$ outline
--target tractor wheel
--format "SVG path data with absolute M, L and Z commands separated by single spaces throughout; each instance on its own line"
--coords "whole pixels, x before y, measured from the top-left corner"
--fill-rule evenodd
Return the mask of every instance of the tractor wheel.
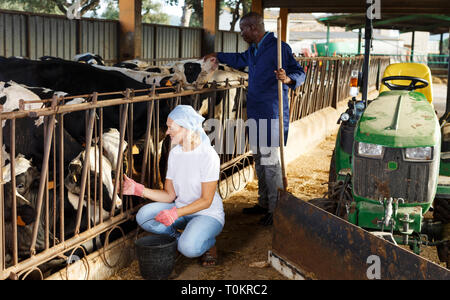
M 448 240 L 442 244 L 437 246 L 437 250 L 440 261 L 447 263 L 447 268 L 450 268 L 450 200 L 448 199 L 436 198 L 434 201 L 433 219 L 437 222 L 438 220 L 444 224 L 444 229 L 442 233 L 442 240 Z

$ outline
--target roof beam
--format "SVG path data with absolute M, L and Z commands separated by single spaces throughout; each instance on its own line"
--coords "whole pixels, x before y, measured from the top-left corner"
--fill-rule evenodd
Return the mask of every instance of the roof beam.
M 329 12 L 330 13 L 364 13 L 366 9 L 365 6 L 365 1 L 357 0 L 318 0 L 310 1 L 288 0 L 263 0 L 263 7 L 268 8 L 272 7 L 287 8 L 293 13 Z M 419 11 L 425 14 L 443 14 L 450 13 L 450 5 L 448 5 L 448 0 L 404 0 L 388 1 L 378 0 L 380 3 L 381 14 L 388 13 L 416 13 Z

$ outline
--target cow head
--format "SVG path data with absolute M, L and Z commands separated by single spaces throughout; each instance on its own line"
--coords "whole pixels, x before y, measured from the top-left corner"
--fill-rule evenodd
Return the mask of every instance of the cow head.
M 218 68 L 218 60 L 214 57 L 209 57 L 206 61 L 202 59 L 181 61 L 173 63 L 173 67 L 175 72 L 174 77 L 175 80 L 181 82 L 185 88 L 189 88 L 200 87 L 207 83 L 216 69 Z
M 34 194 L 35 186 L 39 181 L 39 173 L 36 168 L 37 167 L 32 166 L 31 161 L 20 155 L 15 158 L 16 202 L 17 200 L 17 220 L 19 226 L 25 226 L 35 222 L 35 205 L 36 195 Z M 5 222 L 12 222 L 12 208 L 13 198 L 11 180 L 11 164 L 9 163 L 2 168 L 3 176 L 3 180 L 5 183 L 4 206 L 5 204 Z
M 86 151 L 82 151 L 76 158 L 71 161 L 68 167 L 68 173 L 64 181 L 65 186 L 70 193 L 77 195 L 79 195 L 81 191 L 81 181 L 83 166 L 86 159 L 89 159 L 90 169 L 91 174 L 90 179 L 91 195 L 94 195 L 95 179 L 95 175 L 97 172 L 97 179 L 99 175 L 99 163 L 98 148 L 93 146 L 90 152 L 89 158 L 86 157 Z M 103 202 L 103 208 L 109 212 L 112 207 L 113 192 L 114 188 L 112 164 L 105 155 L 101 155 L 102 162 Z M 122 205 L 122 201 L 117 194 L 115 200 L 115 204 L 116 208 L 120 208 Z M 76 203 L 71 203 L 74 208 L 78 208 L 78 202 Z M 87 196 L 87 191 L 85 194 L 85 200 Z

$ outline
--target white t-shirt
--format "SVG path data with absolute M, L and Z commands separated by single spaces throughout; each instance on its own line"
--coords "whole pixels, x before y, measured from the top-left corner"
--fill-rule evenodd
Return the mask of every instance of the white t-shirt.
M 175 146 L 169 153 L 168 164 L 168 168 L 166 178 L 172 180 L 176 195 L 175 204 L 177 208 L 183 207 L 197 200 L 201 197 L 202 190 L 201 183 L 215 181 L 219 180 L 220 170 L 220 159 L 217 153 L 209 143 L 202 143 L 193 150 L 187 152 L 183 151 L 180 145 Z M 210 216 L 216 219 L 224 226 L 224 213 L 222 199 L 216 190 L 212 203 L 210 207 L 193 214 L 194 215 L 205 215 Z

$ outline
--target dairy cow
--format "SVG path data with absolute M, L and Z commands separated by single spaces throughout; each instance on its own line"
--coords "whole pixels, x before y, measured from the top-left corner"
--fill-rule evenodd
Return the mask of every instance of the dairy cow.
M 29 258 L 33 229 L 37 220 L 37 199 L 39 188 L 40 174 L 32 161 L 19 154 L 15 159 L 15 169 L 17 212 L 17 242 L 18 256 L 19 260 Z M 13 245 L 12 201 L 11 168 L 10 163 L 3 167 L 4 195 L 4 208 L 6 265 L 8 266 L 12 263 Z M 75 230 L 77 210 L 70 203 L 67 189 L 64 189 L 64 235 L 65 239 L 73 237 Z M 59 223 L 61 222 L 59 209 L 60 205 L 60 197 L 53 198 L 53 193 L 49 193 L 49 207 L 57 207 L 57 210 L 49 209 L 49 220 L 56 220 L 57 227 L 50 226 L 49 231 L 50 239 L 60 236 L 60 231 Z M 35 249 L 37 253 L 45 250 L 46 234 L 45 205 L 43 205 L 41 212 Z M 95 249 L 96 245 L 95 241 L 90 241 L 82 245 L 89 252 Z M 82 211 L 81 231 L 87 230 L 86 212 Z M 39 266 L 43 271 L 52 263 Z M 58 185 L 52 188 L 59 189 Z
M 116 67 L 125 68 L 135 70 L 143 70 L 145 71 L 149 66 L 149 64 L 145 61 L 137 59 L 132 59 L 134 60 L 128 60 L 117 63 L 112 66 Z M 147 71 L 150 72 L 152 71 Z
M 94 92 L 103 93 L 121 91 L 125 91 L 127 88 L 135 90 L 148 90 L 135 95 L 146 94 L 151 86 L 137 81 L 117 71 L 99 69 L 90 65 L 70 61 L 58 60 L 37 61 L 33 60 L 5 59 L 0 59 L 0 81 L 5 81 L 14 80 L 15 82 L 29 86 L 36 86 L 49 88 L 56 91 L 64 91 L 69 96 L 86 94 L 90 94 Z M 85 112 L 73 112 L 65 115 L 64 126 L 70 135 L 83 144 L 85 137 Z M 133 117 L 134 123 L 133 130 L 133 136 L 137 138 L 141 137 L 145 133 L 147 121 L 146 108 L 146 103 L 141 102 L 134 104 Z M 104 107 L 104 128 L 120 128 L 120 106 Z M 161 126 L 165 127 L 165 119 L 169 112 L 165 100 L 160 103 Z M 105 96 L 99 96 L 98 101 L 113 98 L 117 98 L 119 95 L 109 95 Z
M 82 169 L 85 161 L 89 159 L 91 177 L 91 195 L 94 195 L 95 175 L 99 178 L 100 160 L 102 161 L 103 205 L 103 211 L 101 212 L 97 207 L 96 211 L 97 215 L 93 221 L 98 221 L 100 212 L 105 218 L 111 210 L 113 205 L 113 193 L 114 189 L 113 178 L 115 181 L 115 170 L 118 160 L 120 137 L 119 132 L 115 129 L 109 129 L 103 136 L 103 153 L 99 154 L 99 147 L 95 145 L 90 149 L 90 153 L 86 156 L 86 150 L 84 150 L 75 158 L 70 163 L 68 169 L 68 173 L 65 179 L 65 185 L 71 194 L 76 195 L 75 197 L 71 196 L 69 200 L 74 207 L 78 207 L 79 198 L 78 198 L 81 188 L 81 183 Z M 117 209 L 122 206 L 122 201 L 117 193 L 114 203 Z M 123 152 L 127 147 L 126 141 L 123 145 Z M 85 199 L 87 199 L 87 194 L 85 194 Z M 90 214 L 94 218 L 94 213 Z M 91 209 L 94 209 L 92 205 Z
M 100 55 L 89 53 L 82 53 L 84 54 L 79 54 L 74 57 L 73 60 L 77 62 L 84 63 L 92 65 L 100 65 L 104 66 L 105 64 L 103 59 Z

